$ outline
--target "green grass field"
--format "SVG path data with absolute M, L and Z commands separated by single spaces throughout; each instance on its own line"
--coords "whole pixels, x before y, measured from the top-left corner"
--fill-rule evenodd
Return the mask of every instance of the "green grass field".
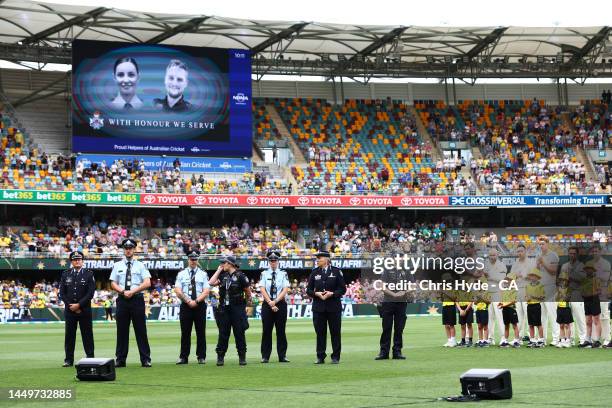
M 62 368 L 63 352 L 63 325 L 10 325 L 0 327 L 0 387 L 57 388 L 68 387 L 76 389 L 76 401 L 47 403 L 37 402 L 19 403 L 0 401 L 1 406 L 41 406 L 60 407 L 66 405 L 82 407 L 164 406 L 251 407 L 255 406 L 282 407 L 397 407 L 441 406 L 450 404 L 436 398 L 460 393 L 459 375 L 470 368 L 511 368 L 514 395 L 512 400 L 477 403 L 479 407 L 494 406 L 549 406 L 608 407 L 612 405 L 612 349 L 498 349 L 446 349 L 441 347 L 445 340 L 439 317 L 409 317 L 405 333 L 405 361 L 373 361 L 378 349 L 380 320 L 376 318 L 344 319 L 343 324 L 343 349 L 341 365 L 313 366 L 315 339 L 311 320 L 289 320 L 287 329 L 289 344 L 288 356 L 291 364 L 272 363 L 265 365 L 259 363 L 260 322 L 253 321 L 247 336 L 249 349 L 247 366 L 240 368 L 232 341 L 224 367 L 215 367 L 216 326 L 211 322 L 207 322 L 207 365 L 192 364 L 178 367 L 174 364 L 178 356 L 180 330 L 177 322 L 153 323 L 148 325 L 154 367 L 146 369 L 140 367 L 135 340 L 131 340 L 128 367 L 117 370 L 117 380 L 113 382 L 79 382 L 74 379 L 75 368 Z M 97 357 L 110 357 L 114 356 L 115 336 L 115 323 L 99 323 L 94 326 Z M 79 336 L 77 340 L 76 360 L 84 355 Z

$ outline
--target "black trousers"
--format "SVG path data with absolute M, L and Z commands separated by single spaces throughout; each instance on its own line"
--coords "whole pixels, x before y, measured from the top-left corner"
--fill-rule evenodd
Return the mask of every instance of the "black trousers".
M 151 360 L 150 353 L 150 348 L 147 335 L 145 309 L 144 299 L 142 295 L 138 295 L 130 299 L 126 299 L 122 297 L 118 297 L 115 317 L 117 328 L 117 336 L 116 357 L 119 362 L 125 362 L 127 358 L 129 345 L 129 333 L 130 323 L 133 323 L 134 330 L 140 356 L 141 364 Z
M 196 354 L 197 358 L 206 358 L 206 340 L 205 336 L 206 316 L 206 304 L 199 304 L 193 309 L 183 302 L 180 306 L 179 315 L 181 331 L 181 341 L 180 358 L 188 359 L 191 348 L 191 337 L 192 327 L 195 326 L 196 338 Z
M 80 313 L 71 312 L 67 306 L 64 313 L 65 319 L 65 342 L 64 346 L 65 350 L 65 361 L 74 362 L 74 353 L 76 338 L 77 325 L 80 325 L 81 336 L 86 357 L 90 358 L 94 358 L 94 343 L 92 323 L 92 311 L 90 307 L 82 308 Z
M 393 355 L 401 354 L 401 350 L 403 346 L 403 332 L 407 318 L 406 316 L 407 304 L 406 302 L 383 302 L 381 306 L 382 330 L 380 341 L 380 353 L 388 356 L 391 345 L 391 335 L 393 330 Z
M 217 310 L 217 323 L 219 327 L 219 335 L 216 350 L 217 354 L 223 355 L 227 352 L 230 335 L 233 329 L 234 340 L 236 344 L 236 348 L 239 355 L 246 355 L 247 348 L 246 344 L 245 333 L 248 324 L 245 305 L 224 305 Z
M 332 348 L 331 358 L 339 361 L 341 352 L 341 319 L 342 311 L 332 312 L 317 312 L 313 311 L 313 322 L 317 338 L 316 347 L 317 358 L 322 359 L 326 359 L 327 335 L 327 331 L 328 325 L 331 338 Z
M 269 359 L 272 351 L 272 332 L 275 326 L 276 330 L 277 350 L 279 359 L 286 358 L 287 340 L 285 331 L 287 319 L 287 305 L 285 301 L 281 301 L 276 306 L 280 309 L 276 312 L 274 312 L 267 303 L 263 303 L 261 311 L 262 329 L 261 352 L 262 358 Z

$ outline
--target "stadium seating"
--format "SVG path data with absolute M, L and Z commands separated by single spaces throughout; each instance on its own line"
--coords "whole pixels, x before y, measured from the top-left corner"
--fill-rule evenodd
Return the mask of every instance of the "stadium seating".
M 416 100 L 414 104 L 422 122 L 426 127 L 430 135 L 437 140 L 465 140 L 464 135 L 458 131 L 464 128 L 464 124 L 462 120 L 453 109 L 446 105 L 443 101 L 437 100 Z
M 467 140 L 483 156 L 470 163 L 473 181 L 460 174 L 462 164 L 434 158 L 434 149 L 418 132 L 417 120 L 403 102 L 390 100 L 348 100 L 338 106 L 321 99 L 253 98 L 253 134 L 255 143 L 265 147 L 282 140 L 278 126 L 271 118 L 266 105 L 273 105 L 307 161 L 306 165 L 294 165 L 291 169 L 299 194 L 355 194 L 456 195 L 479 192 L 500 194 L 533 193 L 604 193 L 610 191 L 606 166 L 594 165 L 592 177 L 576 154 L 576 148 L 608 148 L 612 135 L 609 106 L 598 100 L 585 100 L 570 116 L 564 118 L 559 108 L 551 107 L 541 100 L 460 100 L 456 106 L 447 106 L 442 101 L 428 100 L 414 101 L 418 116 L 435 140 Z M 119 160 L 114 163 L 84 167 L 75 163 L 74 156 L 50 155 L 38 148 L 4 116 L 0 123 L 0 153 L 4 162 L 0 187 L 10 189 L 185 193 L 199 194 L 226 193 L 287 194 L 289 182 L 284 176 L 252 173 L 241 175 L 208 175 L 197 177 L 170 169 L 161 171 L 144 171 L 139 165 Z
M 581 141 L 563 119 L 559 108 L 547 106 L 544 100 L 529 100 L 488 100 L 482 101 L 460 100 L 455 107 L 447 107 L 442 101 L 417 101 L 415 104 L 423 121 L 428 124 L 429 131 L 439 140 L 464 140 L 469 142 L 480 150 L 481 158 L 473 159 L 469 166 L 482 191 L 499 194 L 535 193 L 546 194 L 569 194 L 581 192 L 599 193 L 605 191 L 600 184 L 585 179 L 586 170 L 584 164 L 576 159 L 576 147 Z
M 94 221 L 91 216 L 81 218 L 69 218 L 62 216 L 50 220 L 37 216 L 21 221 L 26 225 L 6 225 L 1 228 L 5 231 L 0 235 L 0 254 L 5 256 L 26 255 L 65 256 L 73 250 L 80 250 L 89 256 L 116 255 L 120 253 L 120 244 L 126 237 L 135 237 L 138 241 L 137 252 L 147 256 L 183 256 L 191 250 L 196 249 L 206 255 L 225 255 L 229 253 L 238 256 L 263 256 L 271 248 L 278 248 L 284 256 L 292 256 L 300 253 L 301 249 L 288 229 L 278 226 L 249 225 L 245 222 L 241 227 L 225 225 L 219 227 L 193 228 L 193 220 L 189 221 L 190 228 L 179 226 L 174 217 L 152 219 L 139 215 L 131 219 L 122 218 L 115 214 L 109 213 L 98 215 Z
M 577 142 L 582 144 L 583 148 L 587 148 L 606 149 L 610 147 L 612 142 L 612 121 L 609 116 L 612 112 L 612 107 L 604 103 L 600 100 L 582 100 L 580 106 L 576 107 L 572 113 L 571 120 L 577 135 Z
M 452 182 L 457 177 L 455 172 L 436 172 L 431 153 L 431 146 L 424 144 L 417 131 L 414 119 L 410 114 L 406 105 L 398 101 L 348 100 L 342 105 L 333 105 L 322 99 L 274 99 L 268 102 L 273 103 L 287 127 L 308 161 L 308 166 L 292 168 L 292 173 L 299 183 L 302 192 L 312 194 L 367 194 L 376 193 L 399 194 L 423 194 L 425 190 L 431 194 L 448 192 Z
M 279 130 L 267 111 L 265 105 L 264 100 L 259 98 L 255 98 L 253 104 L 253 138 L 255 142 L 260 142 L 267 145 L 271 142 L 277 141 L 281 139 L 281 136 Z

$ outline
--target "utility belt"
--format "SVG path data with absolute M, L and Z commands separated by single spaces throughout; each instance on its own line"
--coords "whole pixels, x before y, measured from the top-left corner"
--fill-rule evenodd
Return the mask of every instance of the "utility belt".
M 216 308 L 220 310 L 223 310 L 224 308 L 231 307 L 237 307 L 241 306 L 242 307 L 246 307 L 246 302 L 242 299 L 232 301 L 231 298 L 227 304 L 225 301 L 221 301 L 217 304 Z

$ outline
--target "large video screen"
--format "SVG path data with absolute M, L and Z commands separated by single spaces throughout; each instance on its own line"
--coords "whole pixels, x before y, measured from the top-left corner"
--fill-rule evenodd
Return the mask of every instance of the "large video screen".
M 155 155 L 169 154 L 174 155 L 232 157 L 250 157 L 252 152 L 251 74 L 250 55 L 248 50 L 137 44 L 76 40 L 73 44 L 73 144 L 73 152 Z

